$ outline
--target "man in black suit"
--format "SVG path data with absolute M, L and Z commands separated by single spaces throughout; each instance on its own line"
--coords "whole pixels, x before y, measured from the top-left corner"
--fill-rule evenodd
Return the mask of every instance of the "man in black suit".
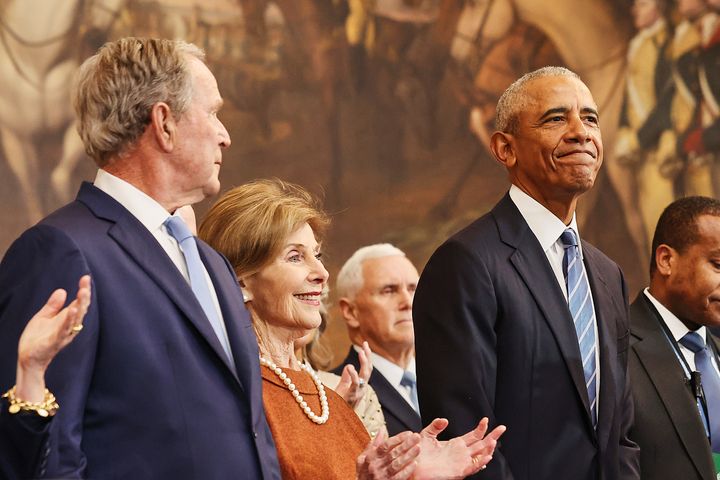
M 512 185 L 508 194 L 488 213 L 446 241 L 431 257 L 420 279 L 414 309 L 419 394 L 422 418 L 446 417 L 451 421 L 445 435 L 452 437 L 474 425 L 481 418 L 488 415 L 491 424 L 505 424 L 509 428 L 482 478 L 537 480 L 609 480 L 638 478 L 638 447 L 626 437 L 634 415 L 627 380 L 627 349 L 629 337 L 625 283 L 619 267 L 593 246 L 579 239 L 575 210 L 578 198 L 592 187 L 604 157 L 597 108 L 590 91 L 574 73 L 560 67 L 547 67 L 523 76 L 507 89 L 497 104 L 496 130 L 491 139 L 491 149 L 497 160 L 507 168 Z
M 651 279 L 649 288 L 640 293 L 630 308 L 631 335 L 629 365 L 636 416 L 629 436 L 640 446 L 640 463 L 643 479 L 699 479 L 708 480 L 716 478 L 711 451 L 718 451 L 720 444 L 720 378 L 717 369 L 717 339 L 708 333 L 706 327 L 720 326 L 720 201 L 705 197 L 685 197 L 670 204 L 660 217 L 654 235 L 650 271 Z M 708 348 L 694 352 L 689 336 L 700 340 Z M 695 371 L 700 372 L 704 401 L 699 402 L 695 394 L 699 392 Z M 698 354 L 710 359 L 710 369 L 705 371 L 703 360 Z M 706 420 L 712 443 L 708 442 Z
M 345 365 L 350 364 L 359 370 L 360 366 L 359 352 L 364 341 L 368 342 L 372 352 L 373 371 L 368 382 L 376 392 L 382 408 L 389 434 L 394 435 L 407 430 L 420 431 L 422 427 L 418 409 L 415 376 L 414 341 L 412 318 L 412 304 L 419 273 L 402 251 L 389 244 L 377 244 L 361 248 L 348 259 L 339 272 L 336 283 L 339 307 L 345 320 L 352 345 L 347 357 L 335 371 L 339 375 Z

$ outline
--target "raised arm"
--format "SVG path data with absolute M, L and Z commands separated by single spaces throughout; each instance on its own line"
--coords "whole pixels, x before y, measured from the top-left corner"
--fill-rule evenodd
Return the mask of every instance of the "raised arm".
M 27 478 L 35 476 L 42 458 L 41 452 L 49 432 L 49 424 L 57 409 L 55 398 L 45 387 L 45 375 L 47 368 L 58 352 L 67 346 L 83 328 L 83 319 L 90 302 L 90 276 L 83 276 L 80 280 L 76 298 L 64 309 L 67 292 L 62 289 L 55 290 L 44 305 L 27 324 L 19 340 L 16 372 L 16 384 L 4 396 L 4 401 L 0 403 L 0 450 L 5 454 L 0 457 L 0 478 Z
M 63 308 L 67 297 L 67 292 L 63 289 L 58 289 L 53 292 L 39 312 L 35 314 L 24 329 L 19 341 L 15 392 L 15 396 L 29 402 L 42 402 L 45 391 L 45 373 L 50 363 L 60 350 L 67 346 L 83 328 L 83 320 L 90 303 L 91 289 L 91 282 L 89 274 L 80 278 L 76 297 L 67 307 Z

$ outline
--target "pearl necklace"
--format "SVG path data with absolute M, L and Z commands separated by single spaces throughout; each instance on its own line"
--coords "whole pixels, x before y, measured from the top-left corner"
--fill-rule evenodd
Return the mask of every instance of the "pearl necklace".
M 272 361 L 260 356 L 260 363 L 267 367 L 279 377 L 292 394 L 299 406 L 310 420 L 320 425 L 326 423 L 329 417 L 329 407 L 324 386 L 314 371 L 307 365 L 301 363 L 301 369 L 307 372 L 311 376 L 315 383 L 318 391 L 322 414 L 319 416 L 314 413 L 285 372 Z

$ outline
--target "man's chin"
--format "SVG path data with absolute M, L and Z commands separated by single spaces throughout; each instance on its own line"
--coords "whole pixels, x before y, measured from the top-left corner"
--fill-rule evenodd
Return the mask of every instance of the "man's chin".
M 221 185 L 218 179 L 216 179 L 209 183 L 204 187 L 202 191 L 204 199 L 205 198 L 216 196 L 220 191 Z

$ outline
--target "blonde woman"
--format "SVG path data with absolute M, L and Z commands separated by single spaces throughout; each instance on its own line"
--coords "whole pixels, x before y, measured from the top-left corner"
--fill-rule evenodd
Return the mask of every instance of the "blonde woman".
M 478 427 L 465 435 L 446 442 L 437 441 L 436 436 L 448 425 L 446 420 L 436 419 L 421 434 L 405 432 L 387 439 L 382 432 L 368 445 L 369 435 L 356 415 L 339 395 L 324 386 L 317 376 L 295 357 L 295 342 L 320 325 L 321 297 L 329 276 L 322 262 L 321 241 L 329 222 L 311 195 L 300 187 L 277 180 L 265 180 L 250 183 L 230 190 L 211 208 L 199 229 L 199 236 L 227 257 L 235 271 L 258 338 L 263 384 L 263 404 L 276 446 L 283 479 L 319 478 L 328 479 L 367 478 L 461 478 L 481 470 L 491 459 L 497 441 L 505 427 L 498 427 L 485 437 L 488 419 L 483 419 Z

